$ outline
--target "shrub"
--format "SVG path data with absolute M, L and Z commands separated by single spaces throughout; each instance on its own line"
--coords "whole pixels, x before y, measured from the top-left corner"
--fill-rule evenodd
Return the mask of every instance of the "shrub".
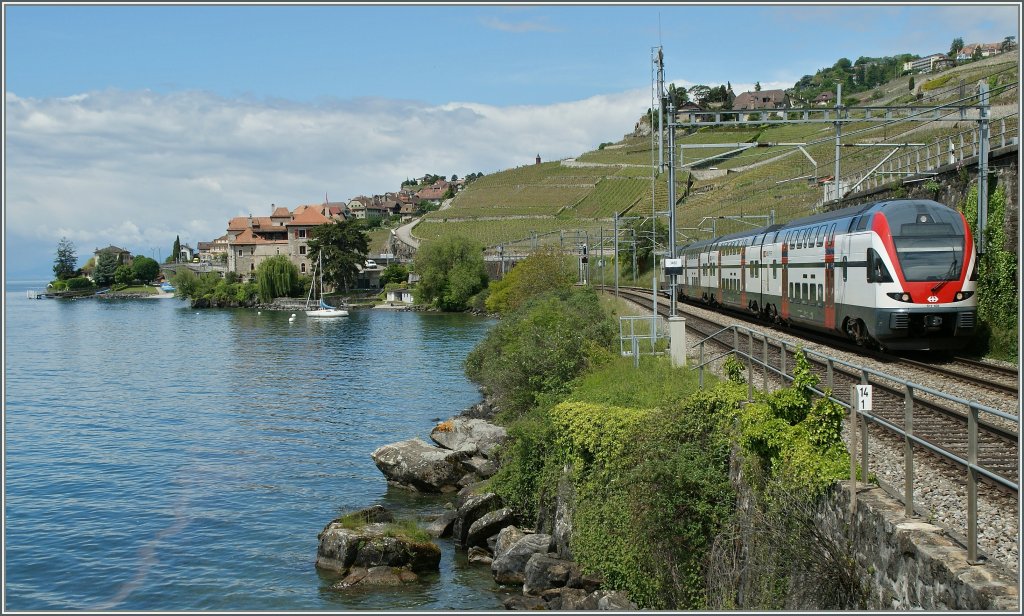
M 70 278 L 65 281 L 67 290 L 73 291 L 90 289 L 95 286 L 91 280 L 83 276 L 79 277 Z
M 503 314 L 514 310 L 530 299 L 545 292 L 569 289 L 575 284 L 577 276 L 573 260 L 570 256 L 552 249 L 547 249 L 531 255 L 518 264 L 500 280 L 490 282 L 489 295 L 485 304 L 488 312 Z
M 501 321 L 469 354 L 465 362 L 466 372 L 471 379 L 484 386 L 498 398 L 501 405 L 516 414 L 524 412 L 535 404 L 544 395 L 561 395 L 568 391 L 570 381 L 584 372 L 596 354 L 610 349 L 615 332 L 615 325 L 602 309 L 596 293 L 589 289 L 572 289 L 535 298 Z

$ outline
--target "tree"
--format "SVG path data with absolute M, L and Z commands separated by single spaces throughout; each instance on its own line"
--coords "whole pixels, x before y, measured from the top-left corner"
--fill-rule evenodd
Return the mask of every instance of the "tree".
M 1000 45 L 1000 51 L 1010 51 L 1016 47 L 1015 41 L 1015 36 L 1007 36 Z
M 908 90 L 912 92 L 914 90 L 915 84 L 915 80 L 913 76 L 912 75 L 909 79 L 908 86 Z
M 983 59 L 983 54 L 981 46 L 977 45 L 974 49 L 972 53 L 971 59 L 975 61 Z
M 397 263 L 392 263 L 383 270 L 380 276 L 380 280 L 382 284 L 400 284 L 406 282 L 408 279 L 408 269 L 404 265 Z
M 833 68 L 844 72 L 849 71 L 852 66 L 851 62 L 848 58 L 842 57 L 835 63 Z
M 659 218 L 653 226 L 656 237 L 652 236 L 652 218 L 634 221 L 630 226 L 635 233 L 636 241 L 637 272 L 646 270 L 653 266 L 652 257 L 656 239 L 663 245 L 668 236 L 668 229 L 666 223 Z M 631 255 L 620 251 L 620 259 L 625 260 L 631 259 Z
M 256 280 L 259 298 L 264 303 L 272 302 L 274 298 L 288 296 L 292 294 L 298 287 L 298 269 L 286 255 L 277 255 L 262 261 L 256 269 Z
M 958 53 L 964 48 L 964 43 L 962 38 L 958 37 L 952 41 L 948 56 L 954 59 Z
M 359 266 L 365 261 L 369 248 L 368 238 L 359 220 L 340 220 L 336 219 L 332 222 L 320 225 L 312 229 L 308 246 L 310 260 L 316 262 L 322 257 L 324 279 L 336 288 L 347 288 L 354 284 L 359 271 Z
M 689 95 L 696 104 L 702 105 L 706 102 L 713 102 L 709 100 L 712 89 L 708 86 L 700 84 L 697 84 L 690 87 L 688 93 Z M 722 102 L 720 101 L 712 101 L 715 102 Z
M 159 273 L 160 269 L 160 265 L 153 259 L 143 256 L 136 256 L 132 263 L 132 269 L 135 275 L 135 278 L 144 283 L 148 283 L 155 279 Z
M 517 309 L 532 298 L 550 291 L 563 291 L 571 289 L 577 281 L 578 273 L 576 268 L 577 258 L 550 249 L 532 254 L 518 264 L 500 280 L 491 282 L 490 293 L 485 303 L 488 312 L 506 314 Z
M 762 87 L 759 81 L 758 80 L 755 84 L 754 89 L 756 91 L 761 91 Z
M 453 236 L 426 243 L 420 248 L 415 257 L 414 268 L 421 278 L 416 292 L 418 300 L 422 303 L 427 303 L 446 311 L 464 311 L 468 306 L 469 300 L 486 286 L 488 281 L 481 245 L 462 236 Z
M 62 237 L 57 246 L 56 255 L 53 268 L 54 274 L 58 280 L 65 280 L 74 277 L 77 270 L 77 256 L 75 247 L 73 243 L 65 237 Z
M 131 265 L 123 264 L 116 268 L 114 275 L 114 280 L 117 284 L 128 285 L 135 280 L 135 273 Z
M 452 174 L 450 181 L 452 182 L 456 182 L 458 181 L 458 177 L 457 174 Z
M 97 285 L 102 287 L 107 286 L 115 281 L 115 276 L 118 265 L 117 255 L 112 252 L 102 252 L 98 255 L 93 275 L 93 280 Z
M 180 237 L 176 235 L 176 238 L 173 245 L 171 255 L 168 256 L 167 263 L 176 263 L 179 258 L 181 246 L 180 241 Z

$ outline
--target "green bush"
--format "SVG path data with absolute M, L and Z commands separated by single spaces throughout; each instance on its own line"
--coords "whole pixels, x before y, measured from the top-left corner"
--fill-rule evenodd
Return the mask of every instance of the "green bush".
M 584 372 L 595 356 L 610 349 L 615 333 L 615 325 L 602 309 L 596 293 L 589 289 L 573 289 L 537 297 L 498 323 L 467 357 L 465 364 L 467 375 L 497 397 L 501 406 L 516 414 L 527 411 L 544 395 L 559 395 L 568 391 L 570 381 Z
M 95 287 L 94 283 L 86 277 L 82 276 L 80 277 L 69 278 L 65 281 L 67 290 L 73 291 L 90 289 Z
M 530 299 L 546 292 L 569 289 L 575 284 L 577 277 L 574 258 L 553 249 L 547 249 L 531 255 L 518 264 L 500 280 L 491 282 L 489 288 L 489 296 L 486 301 L 485 305 L 488 312 L 503 314 L 513 311 Z

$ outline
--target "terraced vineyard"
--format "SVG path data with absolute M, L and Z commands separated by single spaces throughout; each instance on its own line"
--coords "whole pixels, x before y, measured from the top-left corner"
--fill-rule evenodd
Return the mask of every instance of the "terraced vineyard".
M 656 141 L 648 134 L 637 134 L 570 159 L 514 168 L 474 180 L 446 209 L 428 214 L 413 232 L 423 240 L 463 234 L 490 246 L 538 242 L 557 231 L 611 229 L 614 214 L 645 217 L 667 210 L 668 198 L 665 173 L 657 173 Z M 796 145 L 748 148 L 677 172 L 677 237 L 682 241 L 709 237 L 713 228 L 719 235 L 763 224 L 769 212 L 780 222 L 810 213 L 823 200 L 825 186 L 835 170 L 835 135 L 832 123 L 821 123 L 705 128 L 677 131 L 676 143 L 693 145 L 759 143 L 804 143 L 802 150 Z M 944 122 L 844 123 L 841 138 L 845 146 L 841 151 L 841 174 L 856 181 L 888 156 L 912 160 L 937 156 L 938 146 L 977 125 L 970 121 L 956 123 L 953 117 Z M 915 76 L 919 84 L 938 78 L 944 82 L 907 101 L 909 77 L 902 77 L 858 96 L 858 106 L 881 106 L 891 104 L 933 105 L 964 100 L 964 94 L 983 78 L 993 87 L 1017 83 L 1018 63 L 998 57 L 949 70 L 949 75 Z M 1002 116 L 994 114 L 993 131 L 1000 122 L 1015 139 L 1019 115 L 1005 110 L 1020 100 L 1015 86 L 1007 92 L 995 91 L 993 105 L 1003 104 Z M 682 165 L 739 148 L 730 145 L 717 148 L 684 148 Z M 884 176 L 884 182 L 898 182 L 899 176 Z M 898 143 L 919 143 L 928 145 L 900 147 Z

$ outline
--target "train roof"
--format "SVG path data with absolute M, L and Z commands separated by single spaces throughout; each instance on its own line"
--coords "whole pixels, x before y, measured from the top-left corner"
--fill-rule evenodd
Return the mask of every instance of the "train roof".
M 773 225 L 716 237 L 711 239 L 692 242 L 682 246 L 679 250 L 705 246 L 729 241 L 735 239 L 745 238 L 786 229 L 797 228 L 860 215 L 893 207 L 904 207 L 908 205 L 925 203 L 945 207 L 949 207 L 934 201 L 923 199 L 891 199 L 866 203 L 812 215 Z

